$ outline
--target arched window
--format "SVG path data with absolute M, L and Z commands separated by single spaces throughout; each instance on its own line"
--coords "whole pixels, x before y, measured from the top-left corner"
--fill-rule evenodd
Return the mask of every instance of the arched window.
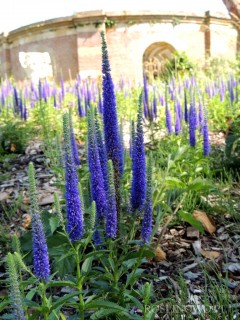
M 156 42 L 152 44 L 145 50 L 145 51 L 143 55 L 143 68 L 145 73 L 147 77 L 150 81 L 159 77 L 160 77 L 164 70 L 165 65 L 166 61 L 170 60 L 172 56 L 176 51 L 173 46 L 165 42 Z

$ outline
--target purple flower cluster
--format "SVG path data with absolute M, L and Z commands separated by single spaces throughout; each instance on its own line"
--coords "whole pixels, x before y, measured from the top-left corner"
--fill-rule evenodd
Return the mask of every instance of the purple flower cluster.
M 71 142 L 70 137 L 70 133 L 69 114 L 65 113 L 63 116 L 64 143 L 65 153 L 65 169 L 66 191 L 65 195 L 66 199 L 67 223 L 67 231 L 72 242 L 76 241 L 81 239 L 83 234 L 83 216 L 78 186 L 78 176 L 77 172 L 72 153 Z
M 101 31 L 102 43 L 102 68 L 103 78 L 102 82 L 103 98 L 103 113 L 104 135 L 105 141 L 108 159 L 112 160 L 115 172 L 118 171 L 120 175 L 121 157 L 121 145 L 119 137 L 118 124 L 117 112 L 116 107 L 116 99 L 114 90 L 114 86 L 111 75 L 110 70 L 110 66 L 108 56 L 107 46 L 104 33 Z
M 195 147 L 196 143 L 196 131 L 195 133 L 196 127 L 196 112 L 195 105 L 192 103 L 191 102 L 189 113 L 189 140 L 190 146 Z
M 73 157 L 75 165 L 78 166 L 80 166 L 80 161 L 78 153 L 77 143 L 75 138 L 74 133 L 72 122 L 72 117 L 70 112 L 69 118 L 70 117 L 69 121 L 70 127 L 70 137 L 72 152 Z
M 166 119 L 166 126 L 169 134 L 171 134 L 173 132 L 172 125 L 172 119 L 171 112 L 168 106 L 167 99 L 166 101 L 165 113 Z
M 132 177 L 131 200 L 131 206 L 133 212 L 137 210 L 142 210 L 146 195 L 146 164 L 144 146 L 143 132 L 142 121 L 142 93 L 139 99 L 139 105 L 137 125 L 135 139 L 133 148 L 132 163 Z
M 210 148 L 211 150 L 210 145 L 208 129 L 208 123 L 207 118 L 205 115 L 203 122 L 203 152 L 204 156 L 208 156 L 210 153 Z
M 152 198 L 152 164 L 151 157 L 148 162 L 147 175 L 147 185 L 146 198 L 144 206 L 144 214 L 142 224 L 141 236 L 143 240 L 144 243 L 149 243 L 150 238 L 152 231 L 152 215 L 153 211 Z
M 96 201 L 96 216 L 97 220 L 103 220 L 106 215 L 107 207 L 107 203 L 106 196 L 105 187 L 102 169 L 100 160 L 98 147 L 96 142 L 95 131 L 94 120 L 94 116 L 91 109 L 88 112 L 88 162 L 90 174 L 92 200 Z M 104 166 L 107 164 L 103 164 L 103 168 Z
M 32 235 L 33 255 L 34 273 L 37 278 L 47 281 L 50 275 L 50 269 L 48 253 L 47 245 L 43 226 L 40 215 L 38 209 L 39 211 L 37 200 L 37 194 L 35 178 L 35 171 L 32 161 L 29 165 L 29 190 L 31 203 L 32 223 Z
M 108 207 L 106 217 L 106 237 L 109 238 L 115 238 L 117 234 L 117 217 L 116 198 L 114 182 L 114 175 L 113 168 L 111 160 L 109 160 L 108 165 L 109 182 L 108 197 Z
M 47 245 L 43 227 L 40 215 L 38 212 L 32 214 L 32 226 L 33 248 L 33 255 L 34 271 L 34 275 L 38 278 L 43 280 L 47 282 L 50 275 L 50 269 L 48 253 Z

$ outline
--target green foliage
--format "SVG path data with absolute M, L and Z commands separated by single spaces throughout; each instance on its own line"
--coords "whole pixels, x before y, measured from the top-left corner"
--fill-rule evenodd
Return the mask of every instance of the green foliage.
M 112 28 L 116 25 L 116 21 L 112 19 L 107 18 L 105 21 L 105 24 L 106 28 Z
M 31 137 L 33 136 L 34 130 L 30 127 L 28 123 L 22 121 L 17 119 L 11 119 L 9 118 L 0 123 L 0 155 L 2 155 L 12 153 L 23 153 L 26 146 Z
M 151 280 L 155 277 L 146 273 L 143 264 L 154 257 L 153 244 L 143 245 L 140 237 L 142 213 L 131 214 L 129 208 L 129 197 L 131 185 L 131 172 L 132 160 L 126 152 L 125 157 L 125 168 L 121 184 L 121 193 L 122 201 L 118 224 L 118 236 L 115 240 L 103 239 L 100 246 L 94 245 L 93 239 L 96 216 L 96 203 L 92 201 L 90 192 L 89 171 L 85 155 L 78 172 L 80 182 L 79 189 L 84 215 L 85 232 L 83 238 L 75 243 L 71 243 L 65 229 L 66 217 L 65 200 L 60 200 L 56 193 L 53 211 L 47 210 L 42 213 L 42 217 L 51 264 L 51 276 L 48 283 L 39 282 L 32 272 L 32 241 L 31 230 L 24 232 L 19 241 L 16 235 L 12 238 L 12 253 L 6 256 L 9 272 L 9 277 L 14 285 L 15 296 L 22 301 L 23 309 L 29 319 L 49 319 L 112 319 L 153 320 L 159 313 L 159 307 L 165 300 L 158 301 Z M 184 222 L 203 232 L 203 226 L 192 217 L 193 209 L 205 209 L 210 212 L 220 208 L 235 211 L 236 203 L 225 201 L 227 197 L 220 192 L 226 182 L 216 178 L 216 173 L 223 175 L 221 158 L 218 151 L 207 158 L 202 155 L 202 136 L 197 132 L 197 148 L 190 148 L 188 141 L 188 127 L 184 123 L 182 135 L 178 136 L 162 134 L 165 123 L 164 113 L 159 106 L 159 117 L 152 122 L 145 120 L 143 125 L 148 141 L 146 148 L 147 156 L 151 158 L 150 168 L 147 174 L 152 175 L 151 187 L 148 193 L 149 198 L 152 188 L 154 221 L 151 241 L 166 215 L 171 223 Z M 64 169 L 60 160 L 62 153 L 62 136 L 61 119 L 72 99 L 72 94 L 68 92 L 60 108 L 56 110 L 51 99 L 46 103 L 40 100 L 30 112 L 30 119 L 28 123 L 7 117 L 1 126 L 1 147 L 4 153 L 9 152 L 4 143 L 15 140 L 14 144 L 21 144 L 22 151 L 31 132 L 31 127 L 35 126 L 44 142 L 44 153 L 50 160 L 49 167 L 54 173 L 57 179 L 56 184 L 64 194 Z M 232 167 L 234 162 L 238 168 L 240 152 L 239 118 L 237 118 L 238 102 L 229 107 L 229 95 L 226 95 L 225 101 L 221 101 L 218 93 L 210 98 L 203 92 L 211 130 L 227 130 L 226 114 L 230 114 L 233 118 L 231 133 L 226 140 L 226 148 L 224 158 Z M 137 115 L 138 98 L 141 88 L 126 86 L 117 92 L 117 106 L 121 121 L 124 125 L 131 120 L 130 135 L 134 136 L 134 121 L 142 115 Z M 178 53 L 165 67 L 164 80 L 189 76 L 196 72 L 196 68 L 184 53 Z M 202 300 L 212 317 L 211 303 L 228 305 L 229 298 L 227 288 L 218 289 L 214 283 L 209 292 L 212 300 L 204 296 Z M 86 141 L 87 120 L 83 118 L 79 119 L 74 105 L 72 109 L 73 124 L 77 132 L 77 136 L 82 142 Z M 33 164 L 29 165 L 31 212 L 38 212 L 37 195 Z M 14 319 L 11 309 L 12 300 L 4 297 L 0 307 L 4 319 Z M 187 289 L 179 278 L 181 289 L 178 299 L 180 309 L 188 303 Z M 208 202 L 209 194 L 219 196 L 214 208 Z M 8 236 L 1 225 L 1 243 L 6 243 Z M 233 185 L 235 177 L 226 175 L 228 187 Z M 113 176 L 110 168 L 110 192 L 112 195 Z M 157 89 L 159 94 L 163 92 L 164 86 L 162 82 Z M 174 101 L 169 101 L 169 108 L 174 112 Z M 231 319 L 232 314 L 229 310 L 222 314 Z M 113 27 L 114 21 L 106 21 L 106 26 Z M 209 78 L 199 85 L 202 91 Z M 132 312 L 137 307 L 141 312 L 141 316 Z M 169 303 L 176 308 L 175 297 Z M 149 96 L 152 100 L 153 92 L 149 86 Z M 68 315 L 69 309 L 75 315 Z M 217 71 L 215 66 L 210 73 Z M 12 135 L 14 139 L 7 139 Z M 92 102 L 94 108 L 96 103 Z M 100 232 L 104 234 L 103 228 Z
M 226 164 L 228 168 L 238 169 L 240 166 L 240 116 L 238 116 L 230 125 L 226 139 L 226 145 L 225 149 L 226 159 Z
M 186 76 L 190 76 L 194 74 L 196 70 L 196 66 L 194 64 L 189 58 L 185 52 L 177 52 L 172 55 L 170 59 L 165 61 L 163 71 L 161 75 L 161 78 L 165 81 L 166 81 L 170 80 L 173 76 L 177 78 L 180 77 Z

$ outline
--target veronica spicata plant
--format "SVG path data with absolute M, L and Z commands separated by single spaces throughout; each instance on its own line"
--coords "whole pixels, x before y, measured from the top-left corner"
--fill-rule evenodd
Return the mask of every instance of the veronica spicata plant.
M 40 214 L 39 215 L 39 210 L 37 202 L 37 195 L 35 179 L 35 170 L 32 162 L 29 165 L 29 182 L 30 188 L 29 186 L 31 204 L 32 224 L 33 249 L 34 275 L 41 280 L 48 281 L 50 274 L 50 267 L 46 240 Z
M 136 132 L 135 139 L 133 147 L 132 164 L 132 177 L 131 200 L 131 205 L 133 212 L 137 210 L 142 210 L 146 195 L 146 165 L 144 145 L 143 131 L 142 118 L 142 93 L 139 98 L 139 102 L 138 115 Z
M 112 160 L 114 171 L 114 179 L 116 194 L 116 199 L 118 215 L 119 220 L 120 210 L 121 195 L 120 193 L 121 175 L 123 171 L 123 156 L 122 146 L 119 133 L 117 112 L 116 105 L 116 98 L 115 94 L 113 81 L 112 81 L 110 65 L 108 55 L 107 45 L 104 32 L 101 32 L 102 42 L 102 81 L 103 103 L 103 114 L 104 136 L 108 159 Z
M 69 119 L 69 114 L 65 113 L 63 116 L 63 126 L 64 138 L 65 160 L 65 168 L 66 190 L 66 198 L 67 220 L 67 231 L 72 242 L 76 241 L 81 239 L 83 234 L 83 214 L 81 208 L 81 202 L 79 194 L 78 183 L 78 177 L 76 167 L 72 153 L 71 142 L 70 126 Z

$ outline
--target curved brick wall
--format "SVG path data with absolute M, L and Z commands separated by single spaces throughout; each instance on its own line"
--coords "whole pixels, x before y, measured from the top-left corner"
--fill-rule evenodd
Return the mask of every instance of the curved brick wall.
M 62 75 L 65 81 L 75 77 L 79 72 L 83 77 L 88 76 L 96 77 L 101 74 L 101 47 L 100 30 L 105 30 L 109 51 L 113 77 L 116 81 L 123 75 L 137 81 L 142 79 L 142 70 L 143 56 L 147 49 L 154 47 L 154 43 L 165 43 L 176 50 L 184 51 L 195 60 L 203 62 L 207 55 L 216 56 L 223 56 L 232 60 L 236 55 L 237 32 L 228 18 L 206 16 L 202 17 L 198 16 L 168 15 L 157 12 L 115 12 L 107 14 L 101 11 L 95 11 L 78 14 L 71 17 L 54 19 L 20 28 L 11 32 L 6 36 L 0 34 L 0 76 L 11 75 L 17 80 L 22 80 L 32 77 L 36 80 L 40 76 L 46 75 L 59 81 Z

